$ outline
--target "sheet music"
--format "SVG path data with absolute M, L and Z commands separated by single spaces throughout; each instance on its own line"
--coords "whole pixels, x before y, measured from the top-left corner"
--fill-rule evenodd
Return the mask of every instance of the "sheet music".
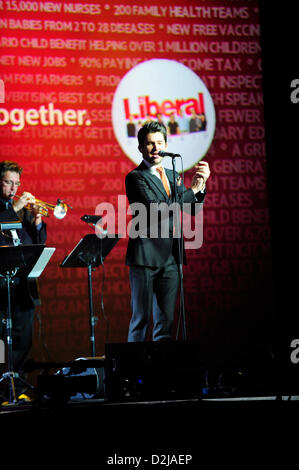
M 28 278 L 36 278 L 40 276 L 47 264 L 54 252 L 56 248 L 49 247 L 45 247 L 34 267 L 32 269 L 28 276 Z

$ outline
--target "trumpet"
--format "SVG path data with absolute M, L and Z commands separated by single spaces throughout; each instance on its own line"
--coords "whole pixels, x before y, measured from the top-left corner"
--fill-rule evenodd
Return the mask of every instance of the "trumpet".
M 49 211 L 52 210 L 53 212 L 54 217 L 58 219 L 62 219 L 66 216 L 68 208 L 68 205 L 64 202 L 59 199 L 57 201 L 56 205 L 47 203 L 41 200 L 35 198 L 35 200 L 33 203 L 29 203 L 24 206 L 27 210 L 33 211 L 34 210 L 40 214 L 46 217 L 49 217 Z M 20 196 L 14 195 L 15 198 L 20 199 Z

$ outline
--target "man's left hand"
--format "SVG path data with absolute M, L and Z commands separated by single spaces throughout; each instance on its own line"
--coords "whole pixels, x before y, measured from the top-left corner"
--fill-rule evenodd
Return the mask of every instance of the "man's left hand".
M 200 191 L 204 191 L 206 182 L 210 175 L 210 171 L 209 164 L 204 161 L 200 161 L 195 167 L 196 170 L 194 175 L 192 181 L 191 187 L 195 194 Z

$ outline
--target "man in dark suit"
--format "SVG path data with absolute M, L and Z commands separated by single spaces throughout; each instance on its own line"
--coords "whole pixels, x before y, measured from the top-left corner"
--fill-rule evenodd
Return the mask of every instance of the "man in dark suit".
M 157 122 L 151 122 L 144 125 L 138 132 L 138 148 L 143 156 L 143 162 L 126 176 L 126 194 L 133 212 L 135 208 L 141 213 L 145 214 L 138 226 L 132 224 L 126 256 L 126 264 L 130 266 L 131 305 L 132 315 L 129 327 L 128 338 L 129 342 L 145 341 L 150 323 L 153 314 L 153 330 L 152 337 L 153 341 L 167 341 L 171 339 L 171 334 L 179 281 L 178 265 L 179 261 L 179 240 L 174 233 L 174 219 L 173 212 L 166 209 L 174 202 L 174 184 L 173 171 L 162 168 L 163 157 L 159 156 L 159 151 L 167 151 L 167 132 L 164 126 Z M 205 195 L 205 185 L 210 173 L 208 162 L 200 162 L 197 166 L 189 189 L 178 183 L 179 175 L 175 175 L 177 198 L 177 204 L 203 202 Z M 168 234 L 162 235 L 167 224 Z
M 22 229 L 0 231 L 0 246 L 23 244 L 45 244 L 46 240 L 46 225 L 38 211 L 29 211 L 25 206 L 29 203 L 33 203 L 35 199 L 33 195 L 27 192 L 23 192 L 18 200 L 13 200 L 19 188 L 22 169 L 17 163 L 9 161 L 2 161 L 0 164 L 0 212 L 2 220 L 20 220 L 22 224 Z M 16 276 L 11 287 L 12 322 L 13 366 L 14 371 L 24 378 L 22 367 L 30 352 L 32 343 L 32 335 L 35 306 L 40 305 L 40 300 L 37 282 L 35 279 L 19 278 Z M 7 293 L 5 280 L 0 277 L 0 338 L 5 339 L 5 320 L 7 305 Z M 16 380 L 16 395 L 20 394 L 23 389 L 23 385 Z

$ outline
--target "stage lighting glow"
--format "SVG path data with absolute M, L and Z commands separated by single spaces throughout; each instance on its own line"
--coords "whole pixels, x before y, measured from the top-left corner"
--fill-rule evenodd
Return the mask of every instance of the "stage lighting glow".
M 182 155 L 184 159 L 184 170 L 191 168 L 205 156 L 212 142 L 215 130 L 215 111 L 213 101 L 207 88 L 199 76 L 187 67 L 176 61 L 163 59 L 153 59 L 137 65 L 126 74 L 118 85 L 114 97 L 112 109 L 112 118 L 114 131 L 120 145 L 127 156 L 137 164 L 141 162 L 142 157 L 138 149 L 137 140 L 138 127 L 147 120 L 157 120 L 159 115 L 165 126 L 170 129 L 172 120 L 179 124 L 180 133 L 169 133 L 168 142 L 168 150 Z M 166 159 L 165 166 L 171 168 L 171 162 Z

